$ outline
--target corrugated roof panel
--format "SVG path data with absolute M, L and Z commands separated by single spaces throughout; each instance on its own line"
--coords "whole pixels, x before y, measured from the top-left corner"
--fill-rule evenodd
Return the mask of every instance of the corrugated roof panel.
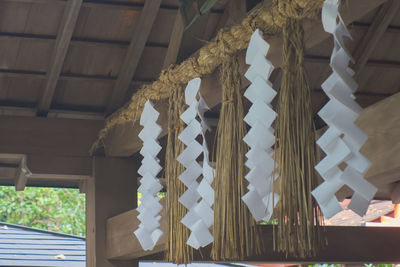
M 0 223 L 0 266 L 39 266 L 48 267 L 53 266 L 55 267 L 60 266 L 85 267 L 85 239 L 80 237 L 35 229 L 27 227 L 9 224 Z

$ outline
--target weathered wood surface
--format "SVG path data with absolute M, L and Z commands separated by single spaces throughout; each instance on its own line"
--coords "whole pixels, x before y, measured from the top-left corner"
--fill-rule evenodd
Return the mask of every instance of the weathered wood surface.
M 135 30 L 130 43 L 129 47 L 122 65 L 112 92 L 111 98 L 107 106 L 106 113 L 110 113 L 120 106 L 125 95 L 130 85 L 137 68 L 144 49 L 160 7 L 161 0 L 146 0 L 137 23 L 135 26 Z
M 69 46 L 71 39 L 78 17 L 83 0 L 69 0 L 64 15 L 63 20 L 61 24 L 53 50 L 49 68 L 46 75 L 46 81 L 41 99 L 38 106 L 38 113 L 41 115 L 47 115 L 51 105 L 57 84 L 64 62 Z
M 24 117 L 0 116 L 0 164 L 4 164 L 0 167 L 0 184 L 13 184 L 16 176 L 21 177 L 15 180 L 22 182 L 27 178 L 26 184 L 31 185 L 56 186 L 77 186 L 80 179 L 89 179 L 92 174 L 92 159 L 89 154 L 90 144 L 95 140 L 97 133 L 103 125 L 102 121 L 96 120 L 63 119 L 53 118 Z M 21 157 L 26 157 L 26 167 L 33 175 L 20 176 L 21 171 L 20 161 Z
M 283 254 L 274 252 L 272 248 L 273 236 L 273 231 L 272 226 L 260 226 L 261 232 L 265 247 L 261 255 L 255 255 L 244 260 L 247 262 L 287 262 L 306 263 L 310 262 L 321 263 L 360 262 L 358 263 L 373 262 L 383 262 L 387 263 L 400 261 L 400 255 L 398 252 L 398 244 L 400 241 L 400 234 L 397 228 L 367 227 L 325 226 L 328 243 L 327 248 L 323 250 L 315 257 L 308 258 L 304 259 L 292 257 L 286 259 Z M 128 223 L 122 219 L 134 220 L 135 216 L 133 212 L 128 212 L 117 216 L 108 220 L 107 237 L 108 249 L 107 254 L 109 259 L 132 259 L 140 257 L 140 260 L 159 261 L 163 260 L 163 252 L 160 248 L 164 245 L 164 240 L 161 240 L 154 251 L 150 252 L 144 252 L 131 232 L 138 225 L 134 223 Z M 197 253 L 195 256 L 195 261 L 210 261 L 210 245 L 201 251 L 202 257 Z M 110 239 L 110 236 L 120 237 L 120 244 L 115 240 Z M 132 236 L 130 238 L 124 237 L 128 235 Z
M 140 244 L 133 232 L 138 228 L 139 222 L 137 218 L 138 214 L 137 210 L 131 210 L 111 218 L 107 219 L 107 233 L 106 231 L 107 239 L 106 238 L 107 246 L 107 259 L 134 259 L 160 252 L 165 251 L 165 245 L 167 232 L 166 203 L 165 198 L 160 201 L 164 208 L 161 213 L 162 219 L 161 217 L 160 223 L 163 234 L 158 242 L 152 251 L 145 251 L 142 249 Z

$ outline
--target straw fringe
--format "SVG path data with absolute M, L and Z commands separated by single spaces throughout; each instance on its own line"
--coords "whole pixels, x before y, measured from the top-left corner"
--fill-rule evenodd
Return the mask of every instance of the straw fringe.
M 161 72 L 159 79 L 151 84 L 145 85 L 136 92 L 131 98 L 130 102 L 109 117 L 106 122 L 104 127 L 99 133 L 98 139 L 93 145 L 91 149 L 91 154 L 98 148 L 102 146 L 102 141 L 113 126 L 127 122 L 136 120 L 139 118 L 145 102 L 149 99 L 156 100 L 167 99 L 170 95 L 171 88 L 175 88 L 179 85 L 184 85 L 194 78 L 210 74 L 221 64 L 231 56 L 246 48 L 250 39 L 251 35 L 255 28 L 259 28 L 267 35 L 275 35 L 281 32 L 283 25 L 288 17 L 305 18 L 314 18 L 320 11 L 322 6 L 323 0 L 301 0 L 279 1 L 275 0 L 272 5 L 261 4 L 246 16 L 240 24 L 220 30 L 216 37 L 206 45 L 200 49 L 196 56 L 188 59 L 178 65 L 172 65 Z
M 167 195 L 168 233 L 166 245 L 166 260 L 178 264 L 187 264 L 191 262 L 193 257 L 193 249 L 189 246 L 185 244 L 191 232 L 180 222 L 187 212 L 187 210 L 178 200 L 181 195 L 185 192 L 186 186 L 177 177 L 184 171 L 184 167 L 176 159 L 180 153 L 182 153 L 184 149 L 184 145 L 178 138 L 179 135 L 184 128 L 184 125 L 180 117 L 184 110 L 184 95 L 182 87 L 178 87 L 171 92 L 169 110 L 169 120 L 168 137 L 166 153 L 166 174 L 167 188 L 172 189 L 168 191 Z
M 224 61 L 221 68 L 222 102 L 220 117 L 217 130 L 216 175 L 214 184 L 215 190 L 214 215 L 214 240 L 211 255 L 214 260 L 242 260 L 246 257 L 261 252 L 261 245 L 255 224 L 247 208 L 240 198 L 245 194 L 247 190 L 247 183 L 244 177 L 246 172 L 244 164 L 245 154 L 249 149 L 242 140 L 245 135 L 246 131 L 245 125 L 243 120 L 244 114 L 242 98 L 240 91 L 240 80 L 238 60 L 236 56 Z
M 288 19 L 283 31 L 284 44 L 283 53 L 283 77 L 279 96 L 277 125 L 276 129 L 277 151 L 276 158 L 280 180 L 279 192 L 281 197 L 278 210 L 278 225 L 274 230 L 274 249 L 283 252 L 288 256 L 302 257 L 315 256 L 325 243 L 319 227 L 322 221 L 322 217 L 316 203 L 312 197 L 311 192 L 317 184 L 317 178 L 314 168 L 316 160 L 315 139 L 315 130 L 312 117 L 310 90 L 306 73 L 303 64 L 304 54 L 302 21 L 295 19 Z

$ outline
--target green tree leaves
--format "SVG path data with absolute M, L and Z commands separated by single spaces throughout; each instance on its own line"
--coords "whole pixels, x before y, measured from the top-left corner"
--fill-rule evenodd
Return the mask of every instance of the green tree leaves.
M 5 222 L 24 225 L 31 227 L 83 236 L 85 235 L 85 198 L 84 194 L 80 194 L 78 189 L 73 189 L 28 187 L 22 192 L 15 191 L 14 187 L 8 186 L 0 186 L 0 221 Z

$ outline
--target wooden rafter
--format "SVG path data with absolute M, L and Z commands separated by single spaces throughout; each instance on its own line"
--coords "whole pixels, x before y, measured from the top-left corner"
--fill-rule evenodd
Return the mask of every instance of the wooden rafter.
M 48 71 L 46 75 L 46 81 L 43 93 L 38 106 L 38 114 L 44 115 L 43 114 L 47 115 L 50 108 L 53 97 L 56 87 L 62 68 L 68 49 L 71 39 L 78 17 L 83 0 L 69 0 L 67 7 L 64 13 L 64 17 L 60 28 L 57 37 L 53 51 Z
M 179 51 L 181 45 L 184 29 L 182 18 L 179 10 L 178 9 L 175 19 L 174 24 L 169 43 L 167 52 L 164 60 L 163 67 L 164 68 L 168 67 L 171 63 L 172 64 L 176 63 L 178 57 Z
M 388 0 L 380 9 L 373 21 L 365 36 L 363 37 L 356 50 L 354 56 L 356 63 L 354 67 L 354 71 L 356 72 L 356 78 L 366 65 L 369 59 L 377 44 L 382 37 L 387 28 L 394 17 L 397 13 L 400 7 L 400 1 L 396 0 Z
M 121 103 L 129 87 L 135 73 L 147 40 L 157 15 L 160 8 L 161 0 L 146 0 L 144 6 L 137 23 L 136 23 L 134 32 L 124 61 L 121 67 L 120 72 L 114 86 L 110 100 L 107 105 L 106 111 L 107 115 L 117 109 Z
M 227 26 L 232 25 L 238 23 L 245 17 L 246 13 L 246 0 L 230 0 L 227 4 L 226 8 L 224 13 L 227 12 L 228 16 L 226 24 Z

